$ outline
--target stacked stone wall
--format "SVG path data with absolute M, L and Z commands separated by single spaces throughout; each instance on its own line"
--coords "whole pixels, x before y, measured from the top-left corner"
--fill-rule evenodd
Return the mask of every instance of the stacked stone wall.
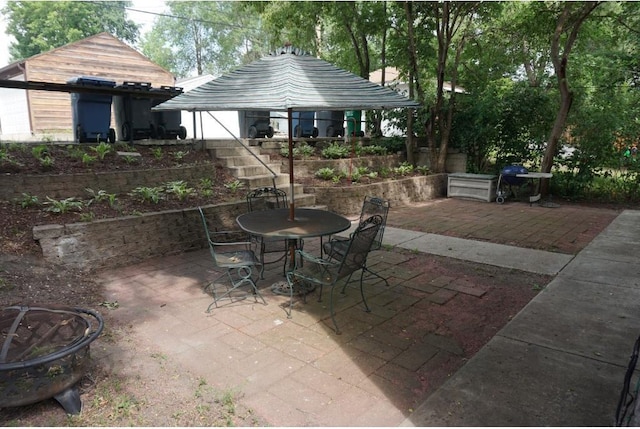
M 95 191 L 103 190 L 109 193 L 121 194 L 129 192 L 139 186 L 153 186 L 170 181 L 183 180 L 194 184 L 202 178 L 212 177 L 216 167 L 210 164 L 202 164 L 175 168 L 89 173 L 54 175 L 13 175 L 9 174 L 0 176 L 0 200 L 10 201 L 21 198 L 23 193 L 30 195 L 37 196 L 41 199 L 48 197 L 58 199 L 73 197 L 81 197 L 87 194 L 85 189 L 89 188 Z

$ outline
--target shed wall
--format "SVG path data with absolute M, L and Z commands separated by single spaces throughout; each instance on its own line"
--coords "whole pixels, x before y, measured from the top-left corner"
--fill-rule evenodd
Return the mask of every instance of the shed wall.
M 164 85 L 175 86 L 175 80 L 173 75 L 148 59 L 134 49 L 107 33 L 102 33 L 97 35 L 50 51 L 25 60 L 26 80 L 56 83 L 66 83 L 69 79 L 79 76 L 92 76 L 113 80 L 118 85 L 125 81 L 150 82 L 154 88 Z M 28 92 L 31 120 L 34 134 L 46 135 L 55 139 L 73 140 L 72 125 L 71 98 L 69 93 L 45 91 L 21 91 Z M 112 112 L 111 125 L 115 129 L 115 120 Z M 0 120 L 5 123 L 4 116 L 0 116 Z

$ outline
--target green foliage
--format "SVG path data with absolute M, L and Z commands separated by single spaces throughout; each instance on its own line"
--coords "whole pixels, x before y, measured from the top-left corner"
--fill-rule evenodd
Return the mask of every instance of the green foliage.
M 102 161 L 105 157 L 107 154 L 111 153 L 113 149 L 111 145 L 105 142 L 101 142 L 101 143 L 95 146 L 91 146 L 90 149 L 94 151 L 97 155 L 98 159 Z
M 44 202 L 45 207 L 46 205 L 45 211 L 46 211 L 58 214 L 63 214 L 72 211 L 78 211 L 82 210 L 83 206 L 83 202 L 78 200 L 74 197 L 58 200 L 53 199 L 47 196 L 46 199 L 48 201 Z
M 160 160 L 163 158 L 163 152 L 161 147 L 157 147 L 152 149 L 152 154 L 155 159 Z
M 244 62 L 248 62 L 267 54 L 272 45 L 265 46 L 266 36 L 260 27 L 260 18 L 247 9 L 245 2 L 218 2 L 181 1 L 167 3 L 169 15 L 185 17 L 179 20 L 169 16 L 158 17 L 151 32 L 144 37 L 141 45 L 143 53 L 155 62 L 179 77 L 190 76 L 194 71 L 199 75 L 209 74 L 218 75 L 233 69 Z
M 47 155 L 42 158 L 39 159 L 40 164 L 43 169 L 46 170 L 52 169 L 55 163 L 55 159 Z
M 337 159 L 348 158 L 350 154 L 351 150 L 349 146 L 340 144 L 341 143 L 333 142 L 321 151 L 322 157 L 330 159 Z
M 19 201 L 19 203 L 22 208 L 26 208 L 30 207 L 39 206 L 40 204 L 39 198 L 37 196 L 28 194 L 29 193 L 22 193 L 22 195 Z
M 314 176 L 323 180 L 331 180 L 335 174 L 335 172 L 333 168 L 327 167 L 325 167 L 318 170 L 314 173 Z
M 142 202 L 149 202 L 154 204 L 158 204 L 164 197 L 164 191 L 163 187 L 153 187 L 141 186 L 132 190 L 129 194 L 131 196 L 138 199 Z
M 180 161 L 182 160 L 188 155 L 189 151 L 177 151 L 173 153 L 173 156 L 175 160 Z
M 305 159 L 310 157 L 315 154 L 315 148 L 303 140 L 295 145 L 292 149 L 292 154 L 295 159 Z M 280 155 L 286 158 L 289 156 L 288 148 L 289 147 L 285 145 L 280 148 Z
M 11 61 L 23 59 L 102 32 L 108 32 L 123 40 L 134 43 L 138 36 L 138 29 L 136 24 L 126 18 L 126 13 L 124 6 L 130 2 L 123 1 L 103 2 L 81 1 L 8 1 L 2 10 L 7 23 L 7 34 L 16 39 L 10 45 Z
M 90 199 L 87 205 L 90 205 L 95 202 L 97 203 L 107 201 L 112 208 L 117 200 L 117 195 L 114 193 L 109 193 L 104 190 L 98 190 L 97 192 L 90 188 L 86 188 L 85 190 L 90 197 Z
M 379 145 L 370 145 L 366 146 L 358 145 L 356 148 L 356 153 L 358 156 L 377 155 L 387 155 L 387 148 L 383 146 Z
M 245 187 L 245 184 L 239 180 L 235 180 L 235 181 L 228 183 L 224 184 L 224 187 L 231 191 L 232 193 L 236 193 L 237 192 L 241 189 Z
M 48 2 L 44 1 L 9 1 L 2 10 L 7 22 L 7 33 L 16 39 L 9 47 L 12 62 L 35 55 L 102 32 L 108 32 L 121 39 L 134 43 L 138 36 L 138 28 L 136 24 L 126 19 L 126 12 L 124 6 L 130 2 L 119 1 L 115 2 L 65 1 Z
M 32 148 L 31 152 L 34 157 L 39 160 L 49 155 L 48 145 L 37 145 Z
M 127 164 L 136 164 L 140 163 L 140 158 L 136 156 L 127 155 L 123 157 L 123 158 Z
M 406 162 L 402 162 L 399 166 L 392 169 L 393 173 L 403 176 L 408 175 L 412 173 L 414 168 L 412 165 Z
M 82 163 L 88 166 L 96 161 L 97 157 L 89 155 L 91 154 L 85 153 L 84 153 L 82 156 Z
M 415 170 L 424 175 L 428 175 L 430 172 L 430 171 L 429 167 L 428 167 L 424 165 L 420 166 L 416 166 Z
M 165 190 L 168 194 L 172 194 L 176 196 L 181 201 L 196 193 L 195 189 L 189 187 L 187 183 L 182 180 L 177 181 L 167 182 L 165 185 Z

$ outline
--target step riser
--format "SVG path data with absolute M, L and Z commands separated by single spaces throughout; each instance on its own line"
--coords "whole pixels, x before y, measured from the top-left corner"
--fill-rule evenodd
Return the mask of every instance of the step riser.
M 251 189 L 259 187 L 268 187 L 273 186 L 273 180 L 271 176 L 263 176 L 259 177 L 242 177 L 238 179 L 242 181 Z M 275 181 L 277 187 L 281 187 L 288 186 L 288 176 L 276 176 Z
M 215 157 L 234 157 L 238 156 L 242 157 L 246 156 L 250 157 L 249 152 L 253 153 L 260 156 L 260 152 L 259 148 L 255 148 L 251 147 L 248 150 L 242 147 L 227 147 L 221 148 L 209 149 L 209 153 Z
M 220 157 L 216 160 L 222 165 L 227 167 L 240 166 L 240 167 L 245 166 L 262 165 L 262 163 L 255 158 L 250 156 L 248 157 Z M 273 164 L 267 155 L 259 157 L 266 165 Z
M 271 172 L 265 167 L 261 165 L 257 165 L 253 166 L 239 166 L 227 167 L 235 177 L 261 176 L 267 175 L 271 175 Z M 280 165 L 269 164 L 271 165 L 268 165 L 275 174 L 280 174 L 281 172 Z

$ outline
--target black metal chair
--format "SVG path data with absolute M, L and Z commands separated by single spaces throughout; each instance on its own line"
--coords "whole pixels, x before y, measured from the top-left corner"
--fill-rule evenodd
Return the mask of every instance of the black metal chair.
M 371 251 L 379 250 L 381 247 L 390 204 L 390 201 L 377 197 L 365 196 L 359 220 L 360 224 L 371 216 L 376 215 L 380 215 L 383 220 L 371 248 Z M 339 259 L 344 253 L 348 244 L 349 239 L 342 237 L 336 237 L 323 244 L 322 248 L 324 253 L 335 259 Z M 388 280 L 365 266 L 364 270 L 373 275 L 383 280 L 389 286 Z
M 243 231 L 210 231 L 207 221 L 202 209 L 198 207 L 203 224 L 211 255 L 215 266 L 224 270 L 224 273 L 210 282 L 204 289 L 211 288 L 214 299 L 207 309 L 209 313 L 212 306 L 218 307 L 218 301 L 225 299 L 236 300 L 246 299 L 246 293 L 234 297 L 233 293 L 239 288 L 246 284 L 250 285 L 252 293 L 257 303 L 259 296 L 266 306 L 266 302 L 258 290 L 255 282 L 252 277 L 252 268 L 261 264 L 251 247 L 251 242 Z M 226 276 L 230 284 L 225 286 L 225 291 L 219 295 L 216 289 L 216 282 Z
M 261 265 L 260 278 L 264 280 L 264 274 L 265 264 L 278 262 L 284 259 L 283 272 L 283 276 L 286 271 L 286 257 L 289 251 L 288 244 L 286 240 L 261 237 L 252 235 L 251 240 L 255 244 Z M 254 189 L 247 195 L 246 199 L 249 212 L 264 210 L 268 210 L 288 207 L 287 194 L 283 191 L 279 189 L 271 187 L 262 187 Z M 273 261 L 266 262 L 264 256 L 268 253 L 277 253 L 282 255 Z
M 375 239 L 383 223 L 383 218 L 378 214 L 365 219 L 350 236 L 346 243 L 346 247 L 339 257 L 337 252 L 333 253 L 334 257 L 329 257 L 329 251 L 326 258 L 319 258 L 300 250 L 296 250 L 296 262 L 293 271 L 287 273 L 287 280 L 289 285 L 290 299 L 287 317 L 291 318 L 294 293 L 302 292 L 303 297 L 314 285 L 320 288 L 318 301 L 322 301 L 322 291 L 324 286 L 331 286 L 330 299 L 330 313 L 337 334 L 341 333 L 335 318 L 334 301 L 334 293 L 336 285 L 340 280 L 345 279 L 348 283 L 353 273 L 362 270 L 360 277 L 360 292 L 366 311 L 370 312 L 363 290 L 363 280 L 366 264 L 366 260 Z

